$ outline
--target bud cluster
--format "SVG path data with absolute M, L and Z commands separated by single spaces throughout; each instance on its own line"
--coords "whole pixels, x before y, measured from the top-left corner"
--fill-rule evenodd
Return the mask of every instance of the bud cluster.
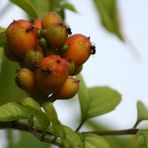
M 95 48 L 90 41 L 90 37 L 86 37 L 85 35 L 81 34 L 77 34 L 71 35 L 71 29 L 66 25 L 64 23 L 61 17 L 58 13 L 54 12 L 48 12 L 41 18 L 32 21 L 24 20 L 15 20 L 7 27 L 6 34 L 7 44 L 5 48 L 5 53 L 8 58 L 13 61 L 20 62 L 21 68 L 16 70 L 16 77 L 15 79 L 18 86 L 23 89 L 32 94 L 38 91 L 40 91 L 42 95 L 47 96 L 51 95 L 55 99 L 68 99 L 74 96 L 78 91 L 79 85 L 79 81 L 74 76 L 78 74 L 82 70 L 83 64 L 87 61 L 91 54 L 95 54 Z

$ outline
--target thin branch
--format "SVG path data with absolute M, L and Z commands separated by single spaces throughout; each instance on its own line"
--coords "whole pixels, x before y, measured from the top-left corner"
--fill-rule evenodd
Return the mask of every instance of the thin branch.
M 55 141 L 54 139 L 54 141 L 44 137 L 43 136 L 42 130 L 34 129 L 35 128 L 30 128 L 30 126 L 26 124 L 13 121 L 14 122 L 0 122 L 0 129 L 12 129 L 19 130 L 31 133 L 38 139 L 43 142 L 56 145 L 59 146 Z M 52 136 L 53 136 L 50 132 L 46 131 L 46 134 Z
M 86 120 L 81 120 L 80 124 L 78 126 L 75 131 L 76 132 L 78 132 L 83 125 L 85 121 Z
M 133 129 L 119 130 L 105 131 L 95 131 L 83 132 L 81 132 L 85 134 L 92 133 L 96 134 L 100 136 L 113 136 L 126 135 L 131 135 L 138 134 L 136 133 L 140 130 L 139 129 L 135 129 L 131 128 Z
M 29 132 L 31 133 L 37 138 L 41 141 L 47 143 L 53 144 L 59 146 L 60 148 L 60 146 L 56 141 L 55 137 L 51 138 L 47 138 L 46 135 L 48 136 L 48 135 L 50 136 L 55 136 L 52 133 L 48 132 L 47 131 L 45 137 L 43 137 L 43 135 L 42 130 L 34 129 L 36 128 L 31 128 L 31 131 L 29 125 L 22 123 L 17 122 L 13 121 L 15 122 L 0 122 L 0 129 L 13 129 Z M 114 136 L 129 135 L 133 135 L 138 134 L 136 133 L 140 130 L 139 129 L 133 128 L 130 129 L 120 130 L 103 131 L 93 131 L 83 132 L 79 132 L 85 134 L 92 133 L 96 134 L 100 136 Z M 76 130 L 77 133 L 79 130 L 82 126 L 85 120 L 81 121 L 81 122 Z
M 138 125 L 140 122 L 141 121 L 136 121 L 135 125 L 133 126 L 134 130 Z

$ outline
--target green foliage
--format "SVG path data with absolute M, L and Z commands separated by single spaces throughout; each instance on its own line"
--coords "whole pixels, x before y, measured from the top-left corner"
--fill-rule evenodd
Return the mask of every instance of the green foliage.
M 88 111 L 88 118 L 93 117 L 107 113 L 115 109 L 116 106 L 120 103 L 121 99 L 121 94 L 119 93 L 115 90 L 111 88 L 107 87 L 91 87 L 93 88 L 89 88 L 88 91 L 90 99 L 90 103 Z
M 14 121 L 20 119 L 29 119 L 33 116 L 32 115 L 26 108 L 19 104 L 15 102 L 11 102 L 6 104 L 5 104 L 1 106 L 0 107 L 0 121 Z
M 65 133 L 63 128 L 59 120 L 58 119 L 57 114 L 52 104 L 53 103 L 48 102 L 43 104 L 45 105 L 43 107 L 45 111 L 47 114 L 47 116 L 52 123 L 53 132 L 56 137 L 60 137 L 64 138 L 65 137 Z
M 88 148 L 110 148 L 109 144 L 101 137 L 94 134 L 85 134 L 81 135 L 81 136 L 83 143 L 83 147 Z
M 66 9 L 76 13 L 77 11 L 75 7 L 70 3 L 69 2 L 65 2 L 61 4 L 61 7 L 64 9 Z
M 140 122 L 144 120 L 148 120 L 148 110 L 146 106 L 140 101 L 138 101 L 137 104 L 137 113 L 138 111 L 137 116 L 137 121 Z
M 29 111 L 35 116 L 39 123 L 41 127 L 44 132 L 46 131 L 50 123 L 50 122 L 47 116 L 44 112 L 41 111 L 41 107 L 40 106 L 38 103 L 39 102 L 37 102 L 32 98 L 28 97 L 24 99 L 21 103 L 28 108 Z
M 86 119 L 107 113 L 115 109 L 115 108 L 119 103 L 121 100 L 121 95 L 116 91 L 108 87 L 97 87 L 87 88 L 85 85 L 83 80 L 81 76 L 77 77 L 81 80 L 79 94 L 78 92 L 80 104 L 82 116 L 82 119 Z
M 26 96 L 26 92 L 22 91 L 21 89 L 16 86 L 14 78 L 15 78 L 15 71 L 19 66 L 18 64 L 9 60 L 4 56 L 3 51 L 1 54 L 2 59 L 1 59 L 2 61 L 0 75 L 0 105 L 1 105 L 8 102 L 21 100 L 23 98 Z M 1 50 L 3 50 L 2 48 Z
M 5 45 L 6 41 L 6 37 L 4 29 L 0 28 L 0 47 L 3 47 Z
M 16 137 L 18 138 L 16 142 L 14 142 L 9 146 L 8 144 L 7 148 L 50 148 L 50 144 L 44 143 L 35 138 L 32 134 L 20 131 L 16 133 L 19 135 L 14 134 L 14 133 L 12 130 L 13 142 Z
M 135 138 L 135 141 L 133 143 L 133 148 L 147 148 L 148 146 L 148 141 L 147 143 L 148 139 L 148 131 L 141 131 L 143 130 L 139 131 Z
M 77 136 L 77 132 L 76 134 L 73 130 L 66 126 L 64 126 L 65 136 L 65 140 L 66 138 L 69 142 L 70 140 L 71 145 L 72 143 L 73 148 L 82 148 L 82 144 L 80 139 L 78 135 Z
M 79 90 L 78 94 L 80 106 L 81 112 L 82 120 L 86 120 L 87 118 L 87 114 L 89 106 L 89 102 L 90 100 L 89 95 L 87 91 L 87 88 L 83 79 L 81 76 L 82 75 L 80 75 L 76 77 L 80 80 L 81 80 L 79 88 Z
M 37 12 L 36 8 L 30 0 L 20 0 L 22 1 L 18 0 L 10 0 L 11 2 L 15 4 L 21 8 L 26 12 L 27 12 L 28 15 L 32 18 L 38 18 L 39 16 Z
M 98 12 L 98 14 L 100 17 L 102 24 L 106 30 L 116 35 L 120 40 L 124 41 L 124 38 L 121 32 L 120 26 L 119 15 L 117 7 L 117 0 L 93 0 L 93 1 Z
M 36 11 L 38 15 L 38 17 L 42 17 L 45 13 L 46 11 L 47 13 L 50 9 L 50 0 L 42 0 L 42 3 L 41 0 L 30 0 L 30 1 L 35 7 Z

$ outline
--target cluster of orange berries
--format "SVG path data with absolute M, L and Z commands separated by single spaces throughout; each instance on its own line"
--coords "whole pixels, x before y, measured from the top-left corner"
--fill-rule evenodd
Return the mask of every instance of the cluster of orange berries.
M 8 27 L 6 31 L 7 47 L 6 45 L 5 52 L 9 59 L 19 62 L 22 68 L 16 70 L 16 82 L 19 87 L 31 93 L 35 93 L 36 91 L 40 91 L 43 96 L 51 96 L 55 99 L 68 99 L 74 96 L 78 91 L 79 85 L 79 81 L 73 76 L 80 72 L 82 68 L 82 65 L 86 62 L 90 55 L 95 53 L 95 46 L 91 45 L 90 38 L 81 34 L 77 34 L 71 35 L 71 29 L 66 25 L 64 23 L 60 15 L 55 12 L 47 12 L 42 18 L 31 21 L 25 20 L 14 20 Z

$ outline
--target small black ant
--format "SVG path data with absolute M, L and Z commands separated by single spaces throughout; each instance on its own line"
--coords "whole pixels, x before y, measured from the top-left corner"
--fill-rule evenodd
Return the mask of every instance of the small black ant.
M 91 45 L 91 54 L 94 54 L 92 55 L 96 54 L 96 46 L 95 45 Z

